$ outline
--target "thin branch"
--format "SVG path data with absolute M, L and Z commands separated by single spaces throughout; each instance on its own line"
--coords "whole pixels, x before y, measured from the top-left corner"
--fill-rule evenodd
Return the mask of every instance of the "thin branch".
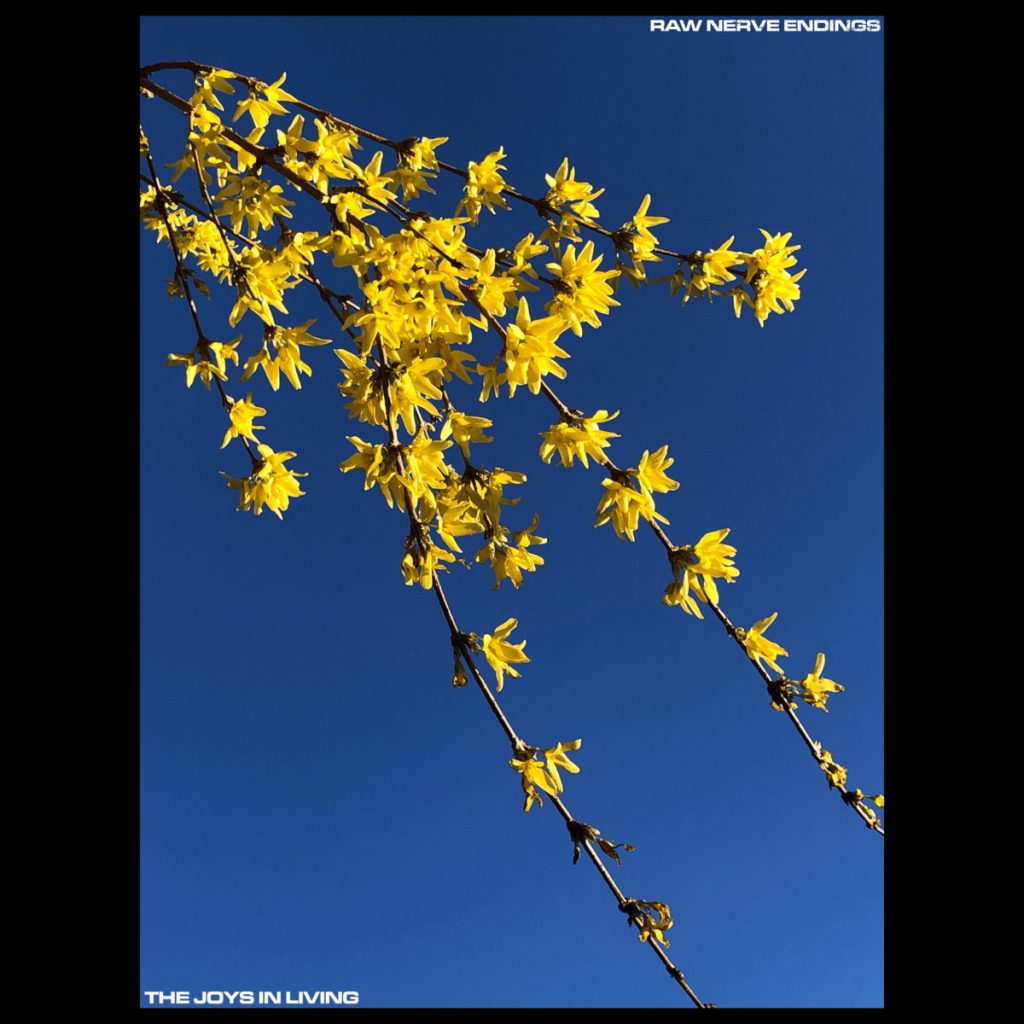
M 290 100 L 292 105 L 345 129 L 360 137 L 391 149 L 397 153 L 402 151 L 405 142 L 394 140 L 360 127 L 329 112 L 302 101 Z M 164 62 L 141 67 L 142 85 L 162 98 L 169 98 L 146 77 L 157 71 L 175 69 L 186 69 L 198 74 L 213 71 L 212 67 L 189 62 Z M 529 205 L 540 215 L 547 217 L 559 212 L 546 197 L 538 198 L 531 197 L 506 184 L 501 193 L 519 202 Z M 614 241 L 620 230 L 611 230 L 588 218 L 576 218 L 577 222 L 586 230 Z M 687 253 L 656 246 L 652 251 L 656 254 L 685 261 L 696 259 L 698 250 Z M 460 167 L 438 159 L 438 168 L 468 181 L 468 172 Z M 257 84 L 257 80 L 232 72 L 235 78 L 248 84 Z

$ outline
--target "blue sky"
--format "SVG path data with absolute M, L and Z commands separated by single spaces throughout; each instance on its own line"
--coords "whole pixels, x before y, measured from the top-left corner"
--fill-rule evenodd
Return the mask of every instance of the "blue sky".
M 227 388 L 268 408 L 266 440 L 310 475 L 283 521 L 239 513 L 218 471 L 243 475 L 245 455 L 236 443 L 220 451 L 226 419 L 215 397 L 163 361 L 194 344 L 186 307 L 165 297 L 172 258 L 147 234 L 140 240 L 141 560 L 141 992 L 148 990 L 353 990 L 366 1006 L 678 1006 L 686 999 L 639 941 L 586 861 L 574 867 L 564 825 L 549 804 L 526 815 L 506 742 L 475 689 L 452 689 L 449 636 L 431 594 L 401 584 L 404 519 L 337 466 L 372 429 L 349 419 L 337 390 L 340 364 L 329 347 L 307 350 L 314 377 L 273 394 L 262 376 Z M 603 223 L 617 228 L 651 192 L 651 213 L 672 218 L 655 232 L 669 248 L 757 247 L 760 227 L 793 233 L 806 274 L 796 312 L 758 325 L 722 304 L 681 306 L 663 287 L 618 292 L 622 307 L 569 345 L 568 379 L 555 390 L 573 407 L 620 410 L 612 456 L 622 465 L 667 442 L 681 488 L 658 501 L 680 543 L 728 525 L 742 576 L 722 593 L 723 608 L 742 626 L 778 610 L 770 635 L 788 648 L 790 675 L 806 675 L 820 650 L 846 692 L 801 717 L 865 792 L 883 791 L 883 37 L 879 34 L 651 34 L 646 18 L 180 18 L 141 19 L 141 61 L 194 59 L 273 81 L 285 70 L 293 94 L 387 137 L 449 136 L 441 155 L 462 165 L 504 145 L 509 182 L 533 196 L 566 155 L 582 178 L 608 190 L 597 203 Z M 881 1006 L 883 999 L 883 846 L 836 797 L 740 652 L 713 620 L 697 621 L 660 604 L 669 566 L 649 530 L 622 544 L 608 526 L 591 529 L 603 474 L 540 463 L 537 437 L 555 418 L 545 400 L 525 393 L 480 407 L 464 387 L 456 403 L 495 420 L 495 444 L 474 449 L 481 461 L 527 471 L 517 526 L 539 512 L 546 564 L 516 592 L 482 567 L 454 572 L 445 586 L 461 627 L 483 633 L 516 615 L 531 661 L 501 695 L 517 729 L 538 746 L 583 737 L 564 799 L 578 817 L 637 848 L 613 874 L 627 895 L 669 902 L 676 920 L 670 952 L 701 998 L 725 1006 Z M 143 118 L 159 165 L 183 151 L 182 121 L 157 101 L 143 101 Z M 505 244 L 543 226 L 525 205 L 482 219 L 484 244 Z M 259 345 L 260 327 L 250 316 L 231 331 L 223 298 L 200 306 L 207 332 L 225 341 L 244 329 L 243 359 Z M 313 334 L 333 331 L 320 304 L 292 290 L 286 324 L 318 317 Z M 422 205 L 448 215 L 456 195 L 448 183 Z M 187 96 L 188 76 L 173 71 L 159 81 Z M 350 283 L 326 261 L 322 272 L 343 291 Z M 300 205 L 295 226 L 320 227 Z

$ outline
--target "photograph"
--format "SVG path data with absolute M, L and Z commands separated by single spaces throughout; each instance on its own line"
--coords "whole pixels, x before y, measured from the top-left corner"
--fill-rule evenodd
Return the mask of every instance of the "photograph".
M 139 1008 L 873 1008 L 885 1006 L 885 332 L 885 22 L 875 16 L 237 16 L 140 17 L 139 640 Z

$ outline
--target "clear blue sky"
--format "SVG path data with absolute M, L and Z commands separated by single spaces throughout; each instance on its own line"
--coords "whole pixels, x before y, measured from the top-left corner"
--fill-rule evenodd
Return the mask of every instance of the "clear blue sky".
M 362 1006 L 678 1006 L 686 999 L 637 939 L 589 864 L 573 865 L 564 825 L 549 804 L 526 815 L 506 742 L 475 689 L 452 689 L 449 637 L 431 594 L 401 584 L 404 519 L 336 465 L 352 451 L 344 435 L 372 429 L 349 420 L 336 389 L 339 363 L 329 348 L 307 350 L 314 377 L 273 394 L 262 377 L 227 388 L 269 408 L 267 440 L 310 474 L 284 520 L 240 514 L 218 471 L 245 472 L 241 447 L 218 450 L 226 422 L 215 396 L 163 361 L 194 344 L 186 306 L 166 299 L 170 252 L 141 238 L 141 990 L 359 990 Z M 721 600 L 739 625 L 779 611 L 770 633 L 790 651 L 789 673 L 801 677 L 824 650 L 828 675 L 846 685 L 827 716 L 808 708 L 802 717 L 865 792 L 883 790 L 883 35 L 652 35 L 645 18 L 143 18 L 141 60 L 195 59 L 274 81 L 283 70 L 294 94 L 388 137 L 450 136 L 441 154 L 461 165 L 504 145 L 509 182 L 535 196 L 566 154 L 581 178 L 608 189 L 598 202 L 604 224 L 619 226 L 650 191 L 653 213 L 672 218 L 656 232 L 670 248 L 756 247 L 759 227 L 793 232 L 806 273 L 796 313 L 758 324 L 722 306 L 680 305 L 664 288 L 620 291 L 621 305 L 600 329 L 569 340 L 569 378 L 557 390 L 573 407 L 621 409 L 612 456 L 623 465 L 667 441 L 682 488 L 658 502 L 679 542 L 728 525 L 742 575 Z M 840 802 L 723 629 L 660 605 L 668 562 L 647 530 L 631 545 L 592 525 L 602 474 L 540 463 L 538 434 L 554 420 L 549 405 L 525 392 L 475 410 L 464 388 L 460 404 L 494 418 L 496 444 L 478 449 L 481 460 L 527 471 L 521 509 L 540 512 L 547 563 L 516 592 L 481 567 L 452 574 L 447 590 L 462 627 L 483 633 L 514 614 L 532 660 L 501 695 L 516 728 L 538 746 L 583 737 L 565 800 L 581 819 L 638 848 L 614 874 L 627 895 L 669 902 L 676 918 L 670 951 L 702 998 L 724 1006 L 881 1006 L 883 999 L 883 844 Z M 146 100 L 142 112 L 160 165 L 182 152 L 181 118 Z M 488 240 L 498 244 L 542 227 L 526 206 L 487 219 Z M 290 324 L 317 316 L 316 334 L 333 330 L 320 305 L 297 289 L 289 294 Z M 210 334 L 230 338 L 222 300 L 201 307 Z M 244 319 L 244 359 L 260 342 L 253 317 Z M 160 80 L 187 95 L 188 77 L 175 71 Z

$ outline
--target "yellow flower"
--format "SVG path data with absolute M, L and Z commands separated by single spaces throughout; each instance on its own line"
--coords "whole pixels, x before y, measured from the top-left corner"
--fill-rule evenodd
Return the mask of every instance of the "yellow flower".
M 451 447 L 451 441 L 432 440 L 426 432 L 422 431 L 416 435 L 408 445 L 402 446 L 406 472 L 405 483 L 415 509 L 420 499 L 428 496 L 432 490 L 442 489 L 445 485 L 447 467 L 444 460 L 444 451 Z
M 635 216 L 620 228 L 613 237 L 616 249 L 627 253 L 631 259 L 632 266 L 624 269 L 632 283 L 637 284 L 647 279 L 643 263 L 660 261 L 660 257 L 653 252 L 659 241 L 648 228 L 668 222 L 669 218 L 646 215 L 651 201 L 651 195 L 646 194 Z
M 826 705 L 829 693 L 844 691 L 844 687 L 833 680 L 820 677 L 824 669 L 825 659 L 824 653 L 818 653 L 813 671 L 799 684 L 803 691 L 798 695 L 812 706 L 828 712 Z
M 165 366 L 184 365 L 186 370 L 186 379 L 187 387 L 191 388 L 197 374 L 205 386 L 209 390 L 211 379 L 215 377 L 222 381 L 227 381 L 227 374 L 207 359 L 197 358 L 197 354 L 194 349 L 191 353 L 179 354 L 169 353 Z
M 839 786 L 845 785 L 847 777 L 847 771 L 843 766 L 833 761 L 830 751 L 825 750 L 821 750 L 819 754 L 819 764 L 823 771 L 825 772 L 830 789 Z
M 317 346 L 328 344 L 330 340 L 315 337 L 308 333 L 308 328 L 317 321 L 311 319 L 303 324 L 287 328 L 275 325 L 265 330 L 263 348 L 247 360 L 241 380 L 249 380 L 257 369 L 262 368 L 273 390 L 278 391 L 280 384 L 280 375 L 282 372 L 296 390 L 301 389 L 300 372 L 310 377 L 313 371 L 302 359 L 300 346 Z
M 686 545 L 674 548 L 670 556 L 670 561 L 675 580 L 666 590 L 663 601 L 666 605 L 678 604 L 687 613 L 703 618 L 693 595 L 705 602 L 718 603 L 719 597 L 714 578 L 721 578 L 732 584 L 740 572 L 735 568 L 732 556 L 736 554 L 735 547 L 721 543 L 731 530 L 727 528 L 705 534 L 694 546 Z
M 706 600 L 704 593 L 694 573 L 684 572 L 681 577 L 670 583 L 663 594 L 662 601 L 666 606 L 679 605 L 686 613 L 695 615 L 699 619 L 703 619 L 703 615 L 693 595 L 697 595 L 702 600 Z
M 717 589 L 714 585 L 711 577 L 724 578 L 731 584 L 739 574 L 739 570 L 735 568 L 732 557 L 737 553 L 733 546 L 721 543 L 731 531 L 728 527 L 704 535 L 694 547 L 693 551 L 699 561 L 693 571 L 702 574 L 704 587 L 710 598 L 717 603 Z
M 609 314 L 610 307 L 620 305 L 612 296 L 613 287 L 610 283 L 620 274 L 617 270 L 599 271 L 603 256 L 594 258 L 594 242 L 586 243 L 577 257 L 575 246 L 569 246 L 558 263 L 550 263 L 545 266 L 558 278 L 554 296 L 545 308 L 547 312 L 563 321 L 578 336 L 582 336 L 582 324 L 586 323 L 596 328 L 601 325 L 597 313 Z
M 440 372 L 444 366 L 444 361 L 441 357 L 428 358 L 415 358 L 409 366 L 397 365 L 393 367 L 391 392 L 392 404 L 392 420 L 396 423 L 401 419 L 408 433 L 413 434 L 417 430 L 416 409 L 423 409 L 430 417 L 438 416 L 438 410 L 428 399 L 440 399 L 442 394 L 435 381 L 440 381 Z
M 251 174 L 241 178 L 233 177 L 214 199 L 222 202 L 217 215 L 230 217 L 233 231 L 239 232 L 243 219 L 247 221 L 247 232 L 254 236 L 260 228 L 267 228 L 273 225 L 275 216 L 293 217 L 288 207 L 295 205 L 293 201 L 284 198 L 282 186 L 269 183 Z
M 652 522 L 656 519 L 664 523 L 669 522 L 665 517 L 656 512 L 653 499 L 648 491 L 638 491 L 627 485 L 615 480 L 606 478 L 602 483 L 604 492 L 597 508 L 597 520 L 594 524 L 595 528 L 610 521 L 620 541 L 626 534 L 630 541 L 635 541 L 634 532 L 638 526 L 640 517 Z
M 533 544 L 542 545 L 547 543 L 547 539 L 532 533 L 539 526 L 539 516 L 535 514 L 530 525 L 522 530 L 511 532 L 503 525 L 495 524 L 490 527 L 488 542 L 474 555 L 477 563 L 489 561 L 495 573 L 496 581 L 494 589 L 498 589 L 503 579 L 509 579 L 517 590 L 522 583 L 522 571 L 534 572 L 537 566 L 544 564 L 544 558 L 527 550 Z M 488 518 L 492 523 L 496 516 L 489 514 Z
M 590 417 L 582 417 L 568 421 L 562 420 L 540 435 L 543 439 L 539 454 L 544 463 L 549 463 L 556 451 L 563 467 L 571 467 L 578 457 L 585 467 L 589 468 L 588 456 L 603 463 L 603 450 L 609 447 L 609 439 L 619 437 L 617 433 L 601 430 L 598 425 L 616 418 L 620 412 L 610 414 L 603 408 Z
M 496 151 L 492 152 L 480 163 L 469 162 L 465 195 L 456 208 L 456 217 L 464 208 L 469 215 L 472 224 L 476 225 L 481 208 L 485 207 L 493 213 L 496 206 L 508 209 L 508 204 L 503 197 L 502 193 L 507 184 L 499 172 L 506 168 L 500 161 L 506 157 L 503 147 Z
M 776 612 L 757 622 L 747 630 L 736 628 L 736 634 L 743 644 L 751 660 L 760 666 L 763 659 L 775 672 L 784 673 L 774 659 L 781 656 L 788 656 L 788 652 L 780 646 L 764 637 L 763 633 L 775 620 L 778 613 Z
M 271 307 L 287 314 L 287 308 L 283 302 L 283 292 L 298 285 L 301 279 L 293 273 L 293 267 L 288 259 L 269 249 L 261 249 L 254 247 L 244 249 L 236 261 L 237 298 L 229 317 L 229 323 L 233 326 L 251 309 L 269 326 L 275 326 Z
M 719 285 L 734 280 L 736 276 L 730 272 L 729 268 L 740 264 L 745 259 L 745 254 L 731 251 L 729 247 L 735 239 L 734 235 L 715 250 L 702 255 L 703 261 L 701 271 L 702 280 L 708 284 Z
M 256 406 L 252 401 L 252 395 L 250 391 L 244 400 L 233 401 L 229 411 L 231 424 L 225 434 L 221 448 L 226 447 L 230 440 L 237 437 L 244 437 L 256 442 L 258 441 L 252 431 L 266 429 L 262 426 L 253 426 L 254 417 L 266 415 L 266 409 Z
M 417 171 L 422 169 L 439 170 L 439 165 L 435 150 L 441 145 L 448 141 L 448 137 L 424 138 L 407 139 L 397 151 L 399 158 L 403 165 Z
M 493 422 L 486 418 L 468 415 L 451 409 L 439 435 L 443 440 L 453 436 L 464 457 L 468 460 L 470 456 L 469 443 L 489 443 L 494 439 L 484 434 L 485 429 L 492 426 Z
M 315 153 L 317 149 L 317 142 L 303 138 L 302 132 L 304 125 L 304 116 L 296 114 L 285 133 L 278 129 L 276 131 L 278 147 L 284 151 L 285 155 L 294 160 L 301 154 Z
M 243 511 L 251 510 L 259 517 L 265 505 L 281 519 L 283 511 L 288 510 L 290 498 L 301 496 L 305 493 L 300 490 L 297 478 L 307 476 L 307 473 L 297 473 L 284 467 L 284 463 L 296 456 L 295 452 L 276 452 L 266 444 L 259 444 L 257 449 L 261 459 L 247 478 L 234 478 L 225 473 L 221 473 L 228 481 L 228 488 L 240 490 L 238 510 Z
M 566 751 L 573 751 L 581 748 L 582 740 L 578 739 L 574 741 L 560 742 L 554 747 L 539 751 L 531 749 L 522 758 L 512 758 L 509 763 L 512 768 L 521 773 L 522 787 L 526 795 L 524 803 L 524 813 L 528 813 L 535 801 L 543 807 L 543 801 L 538 792 L 538 788 L 555 797 L 563 791 L 563 785 L 557 769 L 562 768 L 574 774 L 581 770 L 566 755 Z M 544 758 L 543 763 L 533 756 L 539 752 Z
M 643 491 L 648 494 L 655 492 L 667 493 L 678 489 L 680 484 L 667 476 L 665 471 L 674 464 L 675 459 L 667 457 L 667 446 L 666 444 L 652 454 L 645 449 L 637 471 L 637 479 Z
M 544 802 L 537 791 L 538 787 L 553 796 L 557 796 L 561 789 L 549 775 L 544 764 L 534 759 L 532 753 L 520 759 L 512 758 L 509 763 L 512 768 L 521 773 L 522 788 L 526 794 L 523 807 L 524 813 L 528 813 L 535 801 L 542 807 Z
M 482 650 L 488 662 L 495 673 L 497 681 L 496 690 L 501 693 L 504 683 L 504 676 L 507 672 L 512 678 L 520 678 L 520 673 L 511 666 L 515 663 L 523 663 L 531 661 L 523 651 L 526 641 L 516 644 L 507 643 L 507 639 L 513 630 L 518 627 L 518 619 L 509 618 L 495 629 L 494 634 L 485 634 L 482 640 Z
M 556 344 L 556 340 L 566 329 L 562 321 L 552 316 L 531 319 L 527 298 L 521 298 L 518 305 L 516 322 L 507 326 L 505 342 L 502 354 L 506 365 L 506 372 L 503 376 L 508 385 L 510 397 L 514 396 L 517 387 L 526 386 L 534 394 L 539 393 L 543 377 L 550 373 L 563 380 L 567 371 L 555 360 L 569 357 L 568 353 Z
M 573 213 L 580 218 L 599 218 L 599 211 L 591 202 L 605 193 L 605 188 L 594 192 L 591 184 L 575 179 L 575 168 L 570 169 L 566 156 L 554 175 L 544 175 L 550 189 L 543 199 L 550 205 L 558 209 L 568 204 Z
M 271 85 L 266 86 L 259 83 L 255 86 L 251 85 L 248 97 L 240 102 L 232 120 L 236 121 L 247 111 L 257 128 L 265 128 L 271 115 L 288 114 L 287 109 L 282 105 L 282 101 L 295 101 L 295 97 L 279 87 L 287 78 L 285 73 Z M 263 99 L 257 94 L 262 93 Z
M 486 402 L 493 390 L 494 397 L 500 397 L 500 387 L 506 380 L 506 374 L 497 371 L 497 359 L 489 364 L 476 363 L 475 371 L 483 380 L 479 401 Z
M 216 95 L 215 90 L 229 94 L 233 94 L 235 90 L 229 81 L 235 77 L 231 72 L 215 68 L 210 68 L 202 75 L 196 76 L 196 90 L 189 101 L 191 108 L 203 104 L 214 107 L 218 110 L 225 109 Z
M 552 748 L 548 748 L 542 751 L 545 761 L 545 767 L 560 792 L 564 789 L 557 769 L 563 768 L 573 774 L 579 773 L 580 768 L 568 758 L 566 752 L 580 749 L 582 742 L 581 738 L 574 741 L 561 742 Z
M 548 248 L 545 244 L 534 241 L 534 235 L 530 233 L 518 242 L 511 253 L 503 252 L 508 262 L 507 273 L 511 276 L 519 276 L 524 275 L 536 279 L 539 274 L 528 261 L 533 257 L 545 252 Z M 537 290 L 535 286 L 523 281 L 518 281 L 519 290 Z
M 802 247 L 787 245 L 792 233 L 772 235 L 764 229 L 760 229 L 765 241 L 763 247 L 744 257 L 747 264 L 745 282 L 753 288 L 754 300 L 744 293 L 740 294 L 733 293 L 735 311 L 738 318 L 743 304 L 751 305 L 762 328 L 770 312 L 781 314 L 784 310 L 793 312 L 793 302 L 800 298 L 799 280 L 805 275 L 806 269 L 792 276 L 787 269 L 798 261 L 791 254 Z
M 364 168 L 351 159 L 344 162 L 360 185 L 361 191 L 366 197 L 383 205 L 395 198 L 397 194 L 392 186 L 393 184 L 386 172 L 382 172 L 383 151 L 377 151 L 369 163 Z
M 630 900 L 626 905 L 631 919 L 638 927 L 640 941 L 649 941 L 652 936 L 660 943 L 667 948 L 670 944 L 663 934 L 673 926 L 669 905 L 660 902 L 640 900 Z
M 397 499 L 400 508 L 405 510 L 405 487 L 397 467 L 397 462 L 391 449 L 386 449 L 381 445 L 364 442 L 358 436 L 348 436 L 347 440 L 357 449 L 356 453 L 340 464 L 339 469 L 344 473 L 360 468 L 365 474 L 364 490 L 370 490 L 375 484 L 379 485 L 390 509 Z
M 410 586 L 418 582 L 424 590 L 432 589 L 435 573 L 442 570 L 447 572 L 447 565 L 443 564 L 453 562 L 455 558 L 452 554 L 437 546 L 428 538 L 425 543 L 423 551 L 414 540 L 407 542 L 405 555 L 402 560 L 401 567 L 405 584 Z
M 337 385 L 339 392 L 348 398 L 347 406 L 350 416 L 375 425 L 383 425 L 387 419 L 384 401 L 384 390 L 381 386 L 381 375 L 367 364 L 365 357 L 344 349 L 334 349 L 335 353 L 344 364 L 342 371 L 346 383 Z
M 239 358 L 236 348 L 243 336 L 239 336 L 230 343 L 209 342 L 202 346 L 198 346 L 187 354 L 168 354 L 166 365 L 184 365 L 186 369 L 186 383 L 190 389 L 197 374 L 208 390 L 214 377 L 222 381 L 227 381 L 226 366 L 228 359 L 238 366 Z

